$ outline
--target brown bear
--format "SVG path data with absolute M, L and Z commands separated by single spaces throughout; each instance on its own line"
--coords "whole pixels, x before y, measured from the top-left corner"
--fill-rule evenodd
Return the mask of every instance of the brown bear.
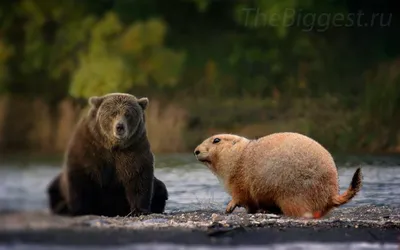
M 350 186 L 342 195 L 338 194 L 339 190 L 337 168 L 331 155 L 324 147 L 314 140 L 302 134 L 286 132 L 287 133 L 276 133 L 253 140 L 230 134 L 220 134 L 209 137 L 194 149 L 194 153 L 198 160 L 206 165 L 220 180 L 227 192 L 233 197 L 226 208 L 226 213 L 232 213 L 237 206 L 244 207 L 248 213 L 265 212 L 276 213 L 294 217 L 307 217 L 311 216 L 315 218 L 323 216 L 332 209 L 348 202 L 358 193 L 361 187 L 361 170 L 357 169 L 353 176 Z
M 133 95 L 122 93 L 112 93 L 102 96 L 89 98 L 90 109 L 79 121 L 68 145 L 64 158 L 64 163 L 62 172 L 52 180 L 48 187 L 49 202 L 50 210 L 54 213 L 74 216 L 83 215 L 123 216 L 153 213 L 163 213 L 168 194 L 165 184 L 154 177 L 154 157 L 150 147 L 145 126 L 145 116 L 144 112 L 149 102 L 147 98 L 137 98 Z

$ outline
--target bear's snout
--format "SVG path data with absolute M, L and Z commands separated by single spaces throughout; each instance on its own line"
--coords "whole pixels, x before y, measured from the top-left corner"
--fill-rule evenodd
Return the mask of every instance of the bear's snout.
M 121 121 L 115 123 L 114 132 L 115 137 L 117 137 L 119 139 L 124 138 L 127 134 L 127 128 L 125 123 Z
M 117 134 L 124 134 L 125 130 L 125 126 L 121 123 L 117 123 L 116 126 L 116 130 Z

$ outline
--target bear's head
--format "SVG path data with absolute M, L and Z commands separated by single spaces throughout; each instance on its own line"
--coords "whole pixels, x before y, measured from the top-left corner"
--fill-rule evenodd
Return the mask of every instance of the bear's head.
M 89 111 L 89 115 L 92 123 L 97 131 L 107 142 L 111 147 L 118 146 L 126 146 L 130 144 L 134 138 L 141 137 L 145 132 L 145 117 L 144 112 L 147 107 L 149 102 L 148 98 L 144 97 L 139 99 L 132 95 L 123 93 L 112 93 L 102 96 L 94 96 L 89 98 L 89 103 L 91 107 Z

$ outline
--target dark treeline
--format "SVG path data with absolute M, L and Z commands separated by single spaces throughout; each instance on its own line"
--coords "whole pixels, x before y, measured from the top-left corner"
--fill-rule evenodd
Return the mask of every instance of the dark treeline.
M 161 103 L 152 123 L 181 129 L 170 134 L 184 139 L 173 149 L 168 148 L 173 138 L 167 140 L 167 146 L 159 146 L 160 151 L 187 150 L 207 134 L 219 130 L 240 132 L 250 136 L 281 130 L 297 130 L 315 137 L 332 149 L 358 151 L 382 151 L 399 150 L 400 132 L 400 28 L 399 10 L 392 1 L 380 1 L 254 0 L 85 0 L 79 1 L 18 0 L 0 2 L 0 94 L 14 100 L 41 100 L 39 107 L 46 107 L 50 125 L 64 119 L 59 110 L 63 100 L 77 100 L 114 91 L 145 95 Z M 15 112 L 27 112 L 31 105 L 15 108 L 16 104 L 4 105 L 0 120 L 3 136 L 0 147 L 12 150 L 19 150 L 25 139 L 16 139 L 15 123 L 23 123 L 20 116 L 15 117 Z M 42 126 L 30 123 L 21 127 L 19 134 L 38 133 L 31 131 L 31 127 Z M 49 148 L 61 131 L 45 137 Z M 153 137 L 162 140 L 163 135 L 154 124 Z M 38 120 L 35 114 L 24 118 Z M 166 104 L 175 106 L 165 111 Z M 183 116 L 177 108 L 186 110 Z

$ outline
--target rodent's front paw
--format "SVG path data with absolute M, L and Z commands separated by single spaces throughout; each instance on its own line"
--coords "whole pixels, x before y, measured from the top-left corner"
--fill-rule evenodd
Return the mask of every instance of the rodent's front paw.
M 232 199 L 228 204 L 226 208 L 225 212 L 229 214 L 232 213 L 237 206 L 236 201 L 235 203 Z

